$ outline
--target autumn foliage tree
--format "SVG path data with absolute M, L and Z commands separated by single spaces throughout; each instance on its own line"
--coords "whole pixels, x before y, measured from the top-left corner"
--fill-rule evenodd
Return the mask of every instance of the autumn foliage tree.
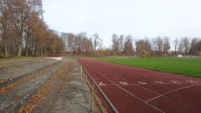
M 134 44 L 133 36 L 129 35 L 126 36 L 113 34 L 111 40 L 112 44 L 110 49 L 101 47 L 103 42 L 98 33 L 89 36 L 84 31 L 78 34 L 68 33 L 61 33 L 61 35 L 56 31 L 49 28 L 44 21 L 43 18 L 42 0 L 0 0 L 0 57 L 25 56 L 43 56 L 51 54 L 60 54 L 64 52 L 64 51 L 73 54 L 100 55 L 134 55 L 134 46 L 136 50 L 136 55 L 145 56 L 155 55 L 160 56 L 165 56 L 169 54 L 170 49 L 170 45 L 174 45 L 173 50 L 174 48 L 173 54 L 176 55 L 180 54 L 185 55 L 201 55 L 201 42 L 199 38 L 193 38 L 191 41 L 189 37 L 185 37 L 178 39 L 174 39 L 174 44 L 170 44 L 170 37 L 163 37 L 159 36 L 152 39 L 144 38 L 146 39 L 136 39 Z
M 78 34 L 68 33 L 62 32 L 61 35 L 62 36 L 60 36 L 64 43 L 65 49 L 65 51 L 71 54 L 84 54 L 88 55 L 92 53 L 94 50 L 95 52 L 94 48 L 92 38 L 89 38 L 85 32 L 82 32 Z M 96 47 L 98 46 L 98 42 L 96 42 Z
M 201 39 L 197 38 L 193 38 L 191 41 L 189 52 L 190 55 L 197 55 L 201 56 Z
M 136 51 L 138 55 L 143 56 L 150 56 L 151 54 L 151 50 L 152 52 L 151 47 L 151 43 L 149 39 L 147 38 L 143 38 L 145 39 L 141 39 L 137 40 L 135 46 L 136 44 Z
M 112 37 L 112 50 L 115 55 L 120 53 L 120 48 L 121 50 L 120 45 L 120 38 L 115 34 L 113 34 Z
M 126 39 L 124 45 L 124 54 L 127 55 L 134 55 L 134 50 L 132 37 L 133 36 L 130 35 L 126 36 Z
M 47 53 L 61 53 L 62 50 L 63 52 L 63 46 L 64 46 L 63 42 L 59 39 L 59 35 L 48 28 L 48 27 L 43 20 L 42 0 L 1 0 L 0 3 L 0 50 L 1 56 L 7 57 L 10 56 L 17 56 L 19 57 L 23 55 L 27 56 L 32 55 L 47 55 Z M 52 44 L 55 43 L 57 44 Z

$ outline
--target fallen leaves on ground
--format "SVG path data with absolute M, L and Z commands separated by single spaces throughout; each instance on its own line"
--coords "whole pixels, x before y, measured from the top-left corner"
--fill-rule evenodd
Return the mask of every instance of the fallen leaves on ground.
M 32 97 L 30 101 L 19 109 L 18 113 L 31 113 L 33 109 L 34 108 L 38 106 L 36 106 L 37 102 L 38 102 L 45 99 L 46 95 L 49 91 L 50 88 L 54 81 L 55 80 L 61 75 L 62 75 L 68 72 L 70 69 L 72 62 L 73 61 L 70 61 L 68 62 L 62 66 L 62 68 L 53 76 L 52 76 L 48 82 L 34 95 Z M 72 78 L 70 78 L 66 80 L 70 81 L 68 80 L 73 80 Z

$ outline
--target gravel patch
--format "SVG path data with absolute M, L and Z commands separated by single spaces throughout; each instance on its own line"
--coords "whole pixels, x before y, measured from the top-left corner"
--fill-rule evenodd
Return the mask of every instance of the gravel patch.
M 16 112 L 19 108 L 20 107 L 30 99 L 32 95 L 44 85 L 49 79 L 52 76 L 57 72 L 64 63 L 60 63 L 56 65 L 55 66 L 53 62 L 52 65 L 52 67 L 49 67 L 51 65 L 47 64 L 49 65 L 46 64 L 46 67 L 48 67 L 50 68 L 48 68 L 42 72 L 37 74 L 37 76 L 34 76 L 36 73 L 33 75 L 29 75 L 32 77 L 25 79 L 21 79 L 22 81 L 11 83 L 10 83 L 6 81 L 5 82 L 9 83 L 8 86 L 0 88 L 0 108 L 0 112 L 4 112 L 7 113 L 7 112 L 11 113 Z M 20 69 L 21 73 L 25 72 L 24 71 L 24 69 Z M 4 76 L 0 76 L 1 80 Z M 41 70 L 40 68 L 36 70 Z M 17 77 L 17 73 L 15 76 Z M 65 61 L 64 61 L 62 62 L 67 62 Z M 43 65 L 44 67 L 45 65 L 45 64 Z M 51 71 L 48 70 L 52 69 L 51 70 Z M 18 76 L 23 76 L 21 75 L 20 75 Z M 8 76 L 10 77 L 9 74 Z M 40 67 L 39 65 L 38 67 Z
M 61 61 L 45 59 L 41 59 L 43 60 L 29 60 L 29 63 L 26 62 L 28 61 L 17 61 L 13 64 L 16 64 L 9 67 L 5 67 L 7 68 L 4 67 L 4 70 L 6 69 L 6 71 L 2 72 L 0 72 L 0 88 L 1 88 L 13 82 L 15 82 L 25 77 L 33 74 L 39 71 L 51 66 L 60 62 L 61 62 Z M 18 67 L 19 64 L 20 66 L 20 68 L 16 68 Z M 15 67 L 15 69 L 12 68 Z
M 60 70 L 62 70 L 67 71 L 59 75 L 54 79 L 49 81 L 51 84 L 47 90 L 49 90 L 47 92 L 39 95 L 39 96 L 43 96 L 44 99 L 37 99 L 39 100 L 33 102 L 31 101 L 27 103 L 20 111 L 25 112 L 28 110 L 24 109 L 22 109 L 27 107 L 25 106 L 35 106 L 28 112 L 37 113 L 91 113 L 90 101 L 90 93 L 86 88 L 84 84 L 84 79 L 81 77 L 79 68 L 80 68 L 76 60 L 74 59 L 68 62 L 72 62 L 67 66 Z M 35 105 L 30 105 L 33 104 Z
M 63 60 L 43 59 L 23 60 L 17 61 L 19 60 L 6 61 L 0 62 L 0 113 L 13 113 L 17 112 L 22 113 L 26 112 L 27 113 L 92 113 L 91 108 L 91 94 L 90 90 L 86 84 L 85 80 L 81 76 L 80 71 L 80 67 L 76 60 L 77 59 L 70 59 L 64 58 Z

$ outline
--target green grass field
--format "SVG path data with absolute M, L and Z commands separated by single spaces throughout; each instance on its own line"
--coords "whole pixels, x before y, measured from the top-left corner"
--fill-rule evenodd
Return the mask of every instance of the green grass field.
M 196 59 L 190 58 L 96 58 L 94 59 L 99 60 L 109 62 L 126 65 L 132 66 L 145 68 L 150 69 L 167 72 L 171 73 L 175 73 L 184 75 L 197 77 L 201 77 L 201 59 L 195 58 Z

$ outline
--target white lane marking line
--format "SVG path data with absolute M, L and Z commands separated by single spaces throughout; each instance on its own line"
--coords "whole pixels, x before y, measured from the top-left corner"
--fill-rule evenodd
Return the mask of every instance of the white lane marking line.
M 180 84 L 181 82 L 175 80 L 171 80 L 172 83 L 177 84 L 177 83 Z
M 166 113 L 164 112 L 158 108 L 156 108 L 156 107 L 141 99 L 137 96 L 136 96 L 127 90 L 126 90 L 114 82 L 109 79 L 99 72 L 91 67 L 91 66 L 88 65 L 89 69 L 90 68 L 100 75 L 105 78 L 112 83 L 127 93 L 136 98 L 142 102 L 143 102 L 148 105 L 157 110 L 161 112 L 162 113 Z M 144 83 L 145 83 L 145 82 L 144 81 Z M 147 84 L 147 83 L 146 82 L 146 84 Z
M 153 81 L 156 83 L 161 84 L 165 84 L 161 81 Z
M 100 81 L 99 86 L 106 86 L 106 84 L 104 84 L 101 82 Z
M 170 91 L 160 95 L 150 99 L 144 102 L 150 103 L 149 102 L 164 96 L 165 98 L 165 95 L 175 92 L 179 91 L 180 90 L 189 88 L 195 86 L 201 85 L 201 84 L 195 84 L 191 85 L 180 88 Z
M 147 83 L 143 81 L 138 81 L 137 83 L 142 85 L 146 85 Z
M 197 81 L 189 80 L 186 82 L 195 83 L 195 84 L 198 83 Z
M 128 85 L 128 83 L 126 82 L 121 81 L 123 82 L 118 82 L 122 85 Z

